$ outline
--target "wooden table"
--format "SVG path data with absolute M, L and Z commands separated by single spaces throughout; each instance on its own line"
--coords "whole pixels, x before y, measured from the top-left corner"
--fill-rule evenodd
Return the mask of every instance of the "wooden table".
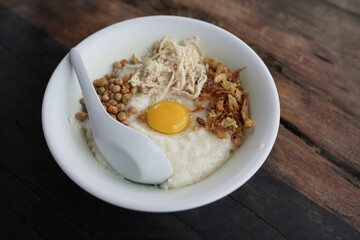
M 360 239 L 360 74 L 360 2 L 356 0 L 335 0 L 297 1 L 274 0 L 264 1 L 218 1 L 180 0 L 167 1 L 155 0 L 147 1 L 95 0 L 83 1 L 0 0 L 0 97 L 1 145 L 0 158 L 0 239 L 131 239 L 135 238 L 172 239 Z M 228 196 L 216 202 L 197 209 L 175 213 L 155 214 L 131 211 L 110 205 L 95 198 L 74 184 L 60 169 L 53 159 L 45 143 L 41 126 L 41 106 L 44 90 L 52 72 L 70 48 L 94 32 L 110 24 L 136 17 L 156 14 L 180 15 L 201 19 L 225 28 L 249 44 L 261 57 L 269 68 L 274 78 L 279 92 L 281 105 L 281 123 L 277 141 L 265 164 L 249 182 Z

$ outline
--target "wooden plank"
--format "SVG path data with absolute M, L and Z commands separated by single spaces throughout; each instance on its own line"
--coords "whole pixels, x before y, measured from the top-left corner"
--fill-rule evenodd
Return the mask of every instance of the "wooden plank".
M 21 220 L 28 226 L 30 227 L 40 235 L 40 238 L 57 239 L 76 239 L 83 238 L 89 239 L 88 235 L 81 232 L 62 217 L 55 211 L 25 187 L 17 181 L 2 168 L 0 168 L 0 196 L 1 202 L 5 202 L 7 208 L 12 212 L 18 216 L 21 216 Z M 62 230 L 57 232 L 54 236 L 54 229 Z M 14 232 L 15 228 L 10 230 Z M 24 234 L 28 234 L 28 232 L 24 232 Z
M 301 195 L 293 189 L 289 189 L 289 187 L 281 181 L 275 181 L 264 166 L 251 180 L 240 189 L 230 195 L 231 198 L 250 209 L 253 213 L 276 228 L 276 230 L 288 239 L 358 239 L 360 236 L 360 232 L 349 230 L 347 224 L 341 221 L 340 222 L 330 214 Z M 268 162 L 273 161 L 269 158 Z
M 163 4 L 154 2 L 143 4 L 132 2 L 136 7 L 140 7 L 151 13 L 172 13 L 199 17 L 221 25 L 243 38 L 260 46 L 265 50 L 272 53 L 282 64 L 282 71 L 309 89 L 328 98 L 332 99 L 347 111 L 358 116 L 358 100 L 359 86 L 356 81 L 356 77 L 359 70 L 356 66 L 358 51 L 356 50 L 348 54 L 342 46 L 356 46 L 357 36 L 352 34 L 352 30 L 357 26 L 359 20 L 334 9 L 330 9 L 326 19 L 320 18 L 321 14 L 313 14 L 309 11 L 317 6 L 323 12 L 327 5 L 321 5 L 321 2 L 307 2 L 303 5 L 293 2 L 267 1 L 269 5 L 262 6 L 258 3 L 250 4 L 245 4 L 229 2 L 225 4 L 217 2 L 218 9 L 213 4 L 204 5 L 200 2 L 192 0 L 184 3 Z M 7 6 L 67 45 L 72 46 L 91 33 L 106 25 L 122 20 L 137 16 L 141 16 L 145 13 L 124 3 L 113 4 L 112 1 L 100 3 L 90 1 L 81 5 L 67 2 L 42 2 L 34 0 L 25 2 L 20 0 L 8 2 L 4 0 L 3 4 Z M 329 26 L 331 19 L 340 19 L 344 28 L 339 27 L 335 33 Z M 272 17 L 267 11 L 272 10 L 271 6 L 281 6 L 279 15 Z M 341 34 L 345 37 L 337 40 L 338 42 L 328 41 L 335 34 Z M 317 34 L 317 24 L 327 32 L 321 34 Z M 298 16 L 298 12 L 310 15 L 309 18 Z M 223 5 L 231 12 L 219 11 Z M 95 13 L 96 15 L 92 14 L 91 18 L 85 16 L 86 12 Z M 31 9 L 31 4 L 40 6 L 35 9 Z M 313 33 L 313 39 L 304 34 Z M 256 17 L 250 16 L 252 12 L 257 13 Z M 66 18 L 70 15 L 78 16 L 75 18 Z M 111 9 L 105 17 L 104 11 Z M 329 65 L 329 61 L 333 64 L 338 63 L 334 66 Z M 196 5 L 201 9 L 193 9 Z M 239 20 L 244 24 L 236 24 Z M 260 25 L 260 21 L 268 23 Z M 293 35 L 288 35 L 289 29 Z M 193 7 L 185 8 L 188 4 Z M 315 4 L 310 8 L 308 4 Z M 66 21 L 59 21 L 59 19 L 66 19 Z M 306 11 L 298 11 L 299 8 Z M 297 39 L 294 44 L 293 39 Z M 282 44 L 282 48 L 277 46 Z
M 231 239 L 241 236 L 247 236 L 251 239 L 263 239 L 270 235 L 272 239 L 283 239 L 283 230 L 293 234 L 291 230 L 284 226 L 286 221 L 271 222 L 272 220 L 259 223 L 258 218 L 253 211 L 260 215 L 262 209 L 269 208 L 267 213 L 271 216 L 279 211 L 273 207 L 264 196 L 269 196 L 269 191 L 274 193 L 273 198 L 283 191 L 282 197 L 275 199 L 281 207 L 287 204 L 290 196 L 294 199 L 300 198 L 298 205 L 292 209 L 303 213 L 305 219 L 301 227 L 306 233 L 306 229 L 317 229 L 317 234 L 327 236 L 329 229 L 333 229 L 339 236 L 356 236 L 356 231 L 339 223 L 334 217 L 316 208 L 315 204 L 311 204 L 297 195 L 283 184 L 273 181 L 269 176 L 246 189 L 264 197 L 258 199 L 257 203 L 251 200 L 252 205 L 250 211 L 246 205 L 242 206 L 228 198 L 211 205 L 198 209 L 177 214 L 151 214 L 134 212 L 115 207 L 89 196 L 79 189 L 62 174 L 60 169 L 54 169 L 51 162 L 43 161 L 41 156 L 37 165 L 34 161 L 29 161 L 29 167 L 26 163 L 23 169 L 15 169 L 8 160 L 3 164 L 10 166 L 12 172 L 23 179 L 23 181 L 60 213 L 75 224 L 85 232 L 96 238 L 129 237 L 143 237 L 148 236 L 181 239 L 181 235 L 189 239 L 217 239 L 221 236 Z M 195 231 L 203 234 L 198 236 L 175 219 L 174 215 L 179 217 L 183 222 L 195 228 Z M 25 139 L 16 142 L 30 146 L 33 151 L 40 147 L 33 145 Z M 16 161 L 25 157 L 19 152 L 10 162 Z M 7 130 L 19 136 L 15 128 L 11 128 Z M 204 224 L 200 219 L 214 219 Z M 320 227 L 323 222 L 327 222 L 327 228 Z M 136 227 L 141 225 L 144 231 L 138 231 Z M 279 187 L 267 188 L 268 183 Z M 23 176 L 24 169 L 31 176 Z M 283 212 L 283 217 L 294 215 Z M 295 228 L 295 223 L 290 227 Z M 7 146 L 11 152 L 15 152 Z M 45 175 L 40 173 L 46 171 Z M 311 218 L 316 215 L 316 219 Z
M 143 4 L 132 2 L 136 7 L 140 7 L 150 13 L 163 14 L 170 13 L 198 17 L 220 25 L 233 32 L 245 40 L 258 45 L 267 52 L 271 52 L 281 63 L 282 72 L 303 85 L 306 89 L 314 92 L 333 102 L 350 113 L 358 117 L 360 113 L 358 99 L 360 88 L 356 78 L 359 72 L 356 64 L 359 60 L 359 52 L 356 48 L 359 37 L 353 34 L 360 20 L 335 9 L 329 9 L 324 20 L 320 13 L 328 10 L 327 5 L 320 2 L 303 2 L 299 3 L 290 1 L 284 2 L 278 0 L 242 4 L 231 2 L 204 5 L 201 1 L 192 0 L 179 3 L 168 3 L 163 5 L 159 2 L 151 2 Z M 2 4 L 9 7 L 68 46 L 72 46 L 90 34 L 102 27 L 121 20 L 144 15 L 140 10 L 122 3 L 113 4 L 113 1 L 98 3 L 91 1 L 81 4 L 73 4 L 66 1 L 60 2 L 21 1 L 21 0 L 8 2 L 3 0 Z M 335 30 L 327 26 L 334 26 L 334 19 L 340 19 L 341 26 Z M 272 6 L 282 6 L 274 12 Z M 343 46 L 355 47 L 354 51 Z M 37 5 L 40 7 L 32 9 L 31 5 Z M 91 17 L 87 17 L 86 12 L 91 12 Z M 335 37 L 339 35 L 345 36 L 340 39 Z M 326 41 L 329 39 L 336 39 L 336 41 Z M 77 18 L 67 18 L 71 15 Z M 319 28 L 324 31 L 319 34 Z M 313 11 L 318 8 L 319 13 Z M 305 16 L 299 16 L 299 12 Z
M 8 208 L 4 202 L 0 199 L 0 211 L 1 215 L 0 222 L 0 239 L 45 239 L 40 235 L 35 230 L 24 223 L 24 221 Z
M 278 233 L 275 237 L 282 239 L 355 239 L 360 238 L 360 233 L 350 228 L 347 224 L 336 218 L 331 214 L 307 199 L 281 181 L 274 181 L 273 177 L 266 171 L 262 168 L 252 179 L 239 189 L 226 198 L 204 207 L 195 210 L 176 213 L 179 217 L 190 223 L 197 231 L 204 233 L 206 239 L 275 239 L 272 235 L 262 233 L 262 230 L 253 225 L 251 219 L 252 215 L 262 219 L 263 222 L 272 227 L 273 233 Z M 206 224 L 202 223 L 205 218 L 211 220 Z
M 14 79 L 15 75 L 19 80 L 6 82 L 2 94 L 3 101 L 11 97 L 10 93 L 6 93 L 9 88 L 13 91 L 19 88 L 20 83 L 29 88 L 29 93 L 20 96 L 20 101 L 25 107 L 25 115 L 15 111 L 17 104 L 13 102 L 1 101 L 6 103 L 6 109 L 2 109 L 3 122 L 8 120 L 13 122 L 4 139 L 11 140 L 4 143 L 11 144 L 24 143 L 20 146 L 30 146 L 21 153 L 17 152 L 14 144 L 10 149 L 12 153 L 8 152 L 0 158 L 7 157 L 6 166 L 15 175 L 21 177 L 26 184 L 44 199 L 52 205 L 69 219 L 75 218 L 74 222 L 87 232 L 92 232 L 95 236 L 100 237 L 103 230 L 113 230 L 105 236 L 115 236 L 121 234 L 120 230 L 115 231 L 110 219 L 123 219 L 123 224 L 130 219 L 128 227 L 133 228 L 127 235 L 135 234 L 138 219 L 143 217 L 144 215 L 118 209 L 88 196 L 68 180 L 64 176 L 53 161 L 49 161 L 51 158 L 44 145 L 44 141 L 35 134 L 41 131 L 38 120 L 34 119 L 30 104 L 26 100 L 35 95 L 37 101 L 41 102 L 42 91 L 49 76 L 43 77 L 39 74 L 28 75 L 27 67 L 21 68 L 27 71 L 15 71 L 20 68 L 21 64 L 14 68 L 10 65 L 6 68 L 11 70 L 2 73 L 1 79 Z M 347 181 L 336 174 L 342 170 L 330 164 L 311 150 L 308 146 L 287 130 L 282 128 L 280 135 L 280 143 L 275 146 L 275 157 L 271 157 L 269 165 L 265 165 L 265 169 L 273 175 L 286 182 L 298 191 L 322 206 L 350 224 L 356 227 L 359 221 L 354 215 L 348 214 L 352 208 L 356 214 L 358 203 L 354 208 L 353 196 L 357 197 L 358 191 Z M 193 239 L 200 236 L 184 227 L 184 223 L 167 216 L 155 218 L 156 225 L 165 225 L 167 221 L 180 227 L 166 229 L 169 235 L 173 231 L 178 234 L 185 230 Z M 236 209 L 241 212 L 247 212 L 237 205 L 233 205 L 229 199 L 223 203 L 230 205 L 226 213 L 232 209 Z M 23 169 L 18 169 L 19 162 L 12 159 L 14 153 L 20 161 L 27 157 L 31 160 L 23 163 Z M 149 214 L 143 221 L 150 231 L 153 215 Z M 24 54 L 18 53 L 17 57 L 22 63 L 30 49 L 25 49 Z M 344 201 L 339 194 L 347 194 L 351 200 L 345 201 L 346 207 L 339 205 Z M 194 223 L 181 215 L 177 215 L 190 225 Z M 236 219 L 240 222 L 241 218 L 232 213 L 230 219 Z M 104 227 L 100 231 L 95 228 L 102 223 Z M 100 213 L 101 218 L 95 219 L 90 218 Z M 13 53 L 17 45 L 13 45 L 9 50 Z M 320 173 L 327 177 L 331 180 L 321 179 Z M 0 54 L 7 62 L 10 61 L 6 55 Z M 36 64 L 32 63 L 28 65 L 35 69 Z M 161 231 L 159 227 L 152 234 L 156 237 L 156 231 Z M 39 112 L 39 105 L 32 110 Z M 297 164 L 293 165 L 292 158 L 296 159 Z M 24 82 L 25 79 L 33 79 L 37 81 L 28 81 Z M 14 116 L 9 116 L 7 112 L 12 112 Z M 32 126 L 34 122 L 35 130 L 30 130 Z M 203 231 L 200 225 L 197 231 Z M 295 146 L 295 157 L 292 155 Z M 22 134 L 16 134 L 21 129 Z M 334 190 L 340 187 L 338 193 Z M 28 177 L 24 173 L 31 173 Z M 37 59 L 34 55 L 31 60 Z M 35 156 L 41 156 L 38 160 Z M 52 189 L 55 185 L 58 189 Z M 89 202 L 83 203 L 84 199 Z M 5 53 L 9 51 L 2 49 Z M 86 213 L 85 217 L 80 215 Z M 350 191 L 343 191 L 350 188 Z M 16 118 L 21 120 L 16 122 Z M 199 214 L 194 211 L 194 215 Z
M 40 116 L 43 92 L 50 76 L 55 67 L 52 63 L 58 63 L 69 50 L 37 30 L 30 25 L 4 9 L 0 8 L 0 21 L 6 24 L 0 24 L 0 60 L 1 64 L 0 79 L 11 79 L 11 81 L 4 81 L 0 90 L 0 133 L 2 137 L 0 141 L 2 148 L 0 155 L 1 163 L 0 170 L 0 200 L 5 202 L 8 207 L 45 238 L 55 239 L 59 238 L 66 239 L 74 237 L 79 239 L 102 238 L 117 238 L 122 236 L 126 239 L 133 236 L 145 237 L 150 236 L 157 236 L 169 239 L 179 239 L 183 237 L 190 239 L 201 239 L 200 235 L 192 230 L 188 225 L 175 216 L 146 214 L 126 210 L 110 205 L 91 196 L 75 185 L 61 170 L 53 159 L 47 148 L 42 132 Z M 16 32 L 13 28 L 23 31 L 20 40 Z M 58 231 L 62 231 L 54 237 L 50 235 Z M 16 96 L 16 101 L 7 101 L 14 96 Z M 139 231 L 139 226 L 143 227 L 147 231 Z M 32 46 L 26 48 L 26 42 Z M 16 110 L 20 104 L 21 111 Z
M 69 223 L 96 238 L 133 237 L 160 237 L 168 239 L 203 239 L 202 235 L 193 230 L 188 224 L 173 214 L 151 214 L 134 212 L 112 206 L 86 194 L 65 177 L 54 161 L 48 161 L 52 159 L 47 149 L 44 139 L 37 134 L 41 131 L 40 121 L 33 121 L 34 112 L 40 112 L 41 106 L 36 101 L 27 101 L 29 96 L 25 94 L 18 96 L 18 102 L 2 101 L 0 112 L 3 117 L 0 122 L 5 128 L 0 128 L 0 134 L 5 137 L 0 140 L 0 144 L 8 151 L 1 153 L 2 165 L 15 176 L 24 182 L 25 187 L 33 190 L 39 198 L 39 205 L 51 205 L 53 211 L 59 212 L 59 218 L 69 219 Z M 17 46 L 3 38 L 17 39 L 16 32 L 6 33 L 6 29 L 2 28 L 4 34 L 0 38 L 0 43 L 6 44 L 6 48 L 0 46 L 0 61 L 5 63 L 1 66 L 8 71 L 0 71 L 1 79 L 13 78 L 0 89 L 1 98 L 7 98 L 23 85 L 31 95 L 42 96 L 42 89 L 46 85 L 48 76 L 35 67 L 43 61 L 51 61 L 43 56 L 41 51 L 36 51 L 45 36 L 37 34 L 29 28 L 26 32 L 35 39 L 31 42 L 32 48 L 24 48 L 22 40 L 17 42 L 22 51 L 15 52 Z M 253 225 L 262 230 L 262 234 L 268 233 L 276 238 L 277 234 L 268 226 L 254 216 L 249 216 Z M 14 17 L 8 16 L 9 26 L 14 26 L 22 25 L 18 29 L 25 29 L 25 24 Z M 24 112 L 10 112 L 18 104 L 22 104 Z M 29 65 L 22 65 L 30 54 L 33 59 Z M 15 150 L 19 146 L 28 146 L 20 151 Z M 144 231 L 137 231 L 140 224 Z M 9 195 L 7 201 L 15 196 Z M 16 52 L 16 58 L 10 53 Z M 5 13 L 0 11 L 0 18 Z M 62 49 L 54 44 L 55 49 Z M 54 59 L 58 56 L 50 54 Z M 59 61 L 63 54 L 59 54 Z M 22 71 L 17 71 L 21 67 Z M 18 168 L 21 163 L 22 168 Z M 43 229 L 38 231 L 43 233 Z
M 358 79 L 360 72 L 358 67 L 360 52 L 358 45 L 360 41 L 360 35 L 355 33 L 360 23 L 360 19 L 336 8 L 332 8 L 320 1 L 290 1 L 282 0 L 260 1 L 251 1 L 243 2 L 222 0 L 212 4 L 205 4 L 200 0 L 177 0 L 172 3 L 173 8 L 180 7 L 205 12 L 211 17 L 217 20 L 217 24 L 229 30 L 245 40 L 259 46 L 265 51 L 272 54 L 281 64 L 281 72 L 293 79 L 310 91 L 322 96 L 358 118 L 360 117 L 360 107 L 359 103 L 360 87 Z
M 282 224 L 280 224 L 274 227 L 267 222 L 258 220 L 258 216 L 254 214 L 251 210 L 235 201 L 230 197 L 226 197 L 226 198 L 204 207 L 194 210 L 177 213 L 175 215 L 187 222 L 197 231 L 203 233 L 205 239 L 211 240 L 224 239 L 230 240 L 235 239 L 279 239 L 283 240 L 288 238 L 276 229 Z M 267 204 L 263 201 L 256 204 Z M 264 194 L 265 192 L 259 193 Z
M 272 71 L 279 93 L 282 119 L 288 122 L 299 131 L 302 136 L 304 136 L 321 148 L 316 150 L 324 153 L 329 160 L 333 161 L 355 175 L 354 178 L 360 171 L 360 150 L 359 146 L 360 142 L 360 130 L 353 122 L 351 117 L 340 109 L 317 95 L 309 93 L 293 81 L 287 79 L 281 74 L 275 71 Z
M 273 71 L 272 72 L 275 76 L 280 97 L 281 105 L 282 118 L 291 124 L 292 127 L 296 128 L 301 135 L 312 141 L 315 146 L 317 151 L 322 151 L 322 155 L 342 168 L 342 170 L 337 168 L 337 173 L 342 175 L 358 187 L 359 183 L 360 160 L 358 156 L 360 155 L 360 150 L 358 146 L 360 142 L 360 135 L 359 122 L 350 115 L 334 105 L 316 92 L 312 91 L 296 82 L 298 79 L 289 79 L 283 75 L 284 69 L 291 63 L 280 63 L 272 56 L 264 52 L 262 48 L 266 49 L 266 47 L 251 38 L 251 43 Z M 197 11 L 206 11 L 207 15 L 204 13 L 198 15 L 204 18 L 211 19 L 216 23 L 224 26 L 228 29 L 232 29 L 240 36 L 244 35 L 249 40 L 248 36 L 241 31 L 233 27 L 244 25 L 235 24 L 235 19 L 227 19 L 238 17 L 237 21 L 254 21 L 254 19 L 238 15 L 246 14 L 249 15 L 256 11 L 257 6 L 247 5 L 241 5 L 241 10 L 237 3 L 231 3 L 227 4 L 218 2 L 214 5 L 207 5 L 203 8 L 201 2 L 197 2 L 198 8 L 194 10 L 188 6 L 194 6 L 194 1 L 182 1 L 177 3 L 179 6 L 167 6 L 166 10 L 173 14 L 175 13 L 177 8 L 183 9 L 181 13 L 190 16 Z M 142 4 L 134 2 L 133 5 L 149 10 L 156 11 L 156 6 L 149 4 L 144 7 Z M 219 14 L 220 5 L 226 6 L 229 11 L 235 13 L 232 14 L 227 11 L 222 11 Z M 354 64 L 349 66 L 352 71 L 353 77 L 357 75 L 353 71 L 357 69 Z M 349 17 L 338 13 L 343 18 L 348 20 Z M 181 8 L 182 4 L 186 5 L 188 9 Z M 336 82 L 336 80 L 327 78 L 329 83 L 331 81 Z M 280 73 L 274 70 L 281 68 Z M 159 7 L 161 12 L 166 9 Z M 236 15 L 235 11 L 241 11 Z M 271 50 L 272 55 L 275 50 Z M 353 78 L 352 83 L 356 83 Z M 317 39 L 318 42 L 323 39 Z
M 31 188 L 35 190 L 44 184 L 52 184 L 52 188 L 57 185 L 56 181 L 50 181 L 48 174 L 53 169 L 57 170 L 58 166 L 53 161 L 49 162 L 49 159 L 52 159 L 45 145 L 41 130 L 40 112 L 42 95 L 44 86 L 48 81 L 42 81 L 38 74 L 34 74 L 27 66 L 20 62 L 16 65 L 12 64 L 17 60 L 6 50 L 0 45 L 0 60 L 1 64 L 0 79 L 12 79 L 2 83 L 0 103 L 0 132 L 1 136 L 0 141 L 2 148 L 0 155 L 1 162 L 0 167 L 0 198 L 13 213 L 22 218 L 21 220 L 37 232 L 41 236 L 45 238 L 87 238 L 90 237 L 80 231 L 71 223 L 46 203 L 35 193 L 20 182 L 34 181 Z M 63 230 L 53 237 L 53 228 L 61 229 Z M 58 174 L 52 174 L 53 177 L 65 176 L 58 170 Z M 5 99 L 13 99 L 12 95 L 17 97 L 17 101 L 8 101 Z M 15 178 L 12 174 L 17 172 L 20 173 Z M 22 110 L 16 111 L 20 103 Z M 13 169 L 10 172 L 6 169 Z M 43 87 L 39 88 L 40 83 Z
M 19 209 L 18 215 L 25 217 L 33 222 L 38 231 L 49 238 L 50 232 L 61 229 L 59 220 L 64 227 L 63 235 L 59 234 L 59 238 L 74 235 L 77 231 L 89 233 L 84 239 L 92 237 L 96 238 L 135 237 L 157 236 L 165 238 L 178 239 L 183 236 L 189 239 L 201 239 L 197 233 L 193 231 L 183 222 L 173 215 L 156 216 L 149 214 L 138 213 L 115 207 L 90 196 L 69 180 L 61 170 L 48 152 L 44 138 L 36 134 L 42 130 L 39 119 L 33 122 L 33 114 L 40 115 L 41 106 L 36 101 L 28 102 L 29 96 L 23 94 L 16 103 L 8 102 L 0 107 L 1 124 L 0 133 L 3 137 L 0 143 L 6 151 L 0 152 L 1 165 L 24 183 L 24 187 L 15 185 L 14 179 L 0 179 L 3 185 L 0 186 L 1 191 L 0 199 L 5 199 L 7 203 L 16 198 L 24 199 L 32 204 L 33 200 L 28 200 L 29 196 L 25 195 L 26 188 L 31 189 L 36 197 L 36 205 L 32 211 L 38 211 L 38 215 L 26 209 L 27 203 L 13 201 L 10 206 L 15 209 Z M 0 61 L 3 61 L 2 57 L 6 58 L 7 66 L 2 65 L 9 71 L 1 71 L 0 76 L 12 76 L 14 86 L 7 85 L 1 89 L 1 94 L 8 92 L 12 93 L 27 81 L 33 80 L 27 90 L 34 95 L 42 96 L 42 90 L 49 76 L 43 78 L 36 74 L 31 74 L 29 67 L 23 67 L 21 72 L 16 72 L 21 64 L 20 62 L 15 66 L 11 66 L 16 59 L 9 55 L 0 46 Z M 24 106 L 25 111 L 9 114 L 9 110 L 19 103 Z M 141 225 L 147 231 L 140 231 L 134 226 Z M 26 146 L 19 151 L 18 146 Z M 67 224 L 75 228 L 69 230 Z M 38 224 L 43 224 L 47 227 L 39 227 Z M 11 194 L 7 188 L 13 189 Z M 51 216 L 45 216 L 48 211 Z M 45 219 L 49 225 L 44 224 Z M 166 227 L 168 223 L 172 227 Z M 52 216 L 53 211 L 56 215 Z
M 360 3 L 359 1 L 349 0 L 344 0 L 340 1 L 334 0 L 323 0 L 324 4 L 327 4 L 328 6 L 336 9 L 343 12 L 356 18 L 360 18 Z
M 257 12 L 256 19 L 264 21 L 264 12 L 259 10 L 270 11 L 271 9 L 258 3 L 254 4 L 246 3 L 241 4 L 232 2 L 223 3 L 217 2 L 219 9 L 223 6 L 229 8 L 230 14 L 225 15 L 217 10 L 213 5 L 206 5 L 203 9 L 201 3 L 194 1 L 179 3 L 163 3 L 150 1 L 146 3 L 135 1 L 131 3 L 135 8 L 123 3 L 113 4 L 112 1 L 98 3 L 91 1 L 76 5 L 69 11 L 54 11 L 68 6 L 70 3 L 29 1 L 24 4 L 38 4 L 41 11 L 24 6 L 21 0 L 9 3 L 12 9 L 25 17 L 38 26 L 53 35 L 62 42 L 70 46 L 79 41 L 87 35 L 108 24 L 124 19 L 142 15 L 146 12 L 156 14 L 167 13 L 198 17 L 222 26 L 248 41 L 273 70 L 277 69 L 282 72 L 271 71 L 279 80 L 278 86 L 280 95 L 282 118 L 290 123 L 317 146 L 322 149 L 323 154 L 327 154 L 330 160 L 347 169 L 356 177 L 360 168 L 359 150 L 358 146 L 360 136 L 359 121 L 332 104 L 324 97 L 324 92 L 319 92 L 311 86 L 305 86 L 302 77 L 297 74 L 287 74 L 292 68 L 303 73 L 302 69 L 298 69 L 299 62 L 297 57 L 293 62 L 284 62 L 282 58 L 291 59 L 299 55 L 283 56 L 282 52 L 293 53 L 293 51 L 280 48 L 281 52 L 276 49 L 269 48 L 268 44 L 258 41 L 259 36 L 254 34 L 263 35 L 258 26 L 250 31 L 249 27 L 254 27 L 254 17 L 248 16 Z M 289 19 L 294 22 L 287 23 L 283 26 L 276 22 L 282 20 L 276 18 L 268 24 L 263 24 L 268 27 L 275 27 L 274 31 L 268 31 L 267 38 L 273 37 L 277 41 L 278 37 L 274 37 L 275 33 L 285 35 L 290 26 L 301 35 L 305 28 L 314 31 L 313 26 L 303 19 Z M 301 62 L 301 66 L 311 69 L 318 65 L 320 69 L 315 70 L 337 75 L 337 67 L 331 67 L 322 62 L 307 48 L 307 56 L 301 54 L 302 58 L 313 59 L 309 62 Z M 354 58 L 343 70 L 342 74 L 351 74 L 351 79 L 344 75 L 340 77 L 350 81 L 349 85 L 343 79 L 340 83 L 346 83 L 348 88 L 352 84 L 356 84 L 350 88 L 356 92 L 358 87 L 354 79 L 357 75 Z M 337 79 L 316 72 L 310 75 L 315 77 L 320 81 L 326 81 L 321 88 L 323 90 L 338 83 Z M 335 10 L 329 10 L 332 16 L 336 16 L 353 26 L 355 20 L 350 20 L 352 17 Z M 296 6 L 287 3 L 286 7 L 281 8 L 282 14 L 288 15 L 287 11 L 293 12 Z M 101 18 L 103 13 L 104 9 L 112 9 L 112 13 L 121 11 L 121 14 Z M 343 97 L 350 103 L 355 95 L 356 103 L 360 102 L 357 94 L 347 93 Z M 69 35 L 62 30 L 70 28 L 74 31 L 78 28 L 84 32 Z M 342 50 L 337 48 L 331 48 L 331 54 L 335 56 L 343 54 Z M 86 17 L 86 11 L 99 20 L 94 24 L 92 18 Z M 316 21 L 316 24 L 325 24 L 313 16 L 307 21 Z M 325 39 L 312 39 L 316 46 Z M 68 14 L 82 17 L 80 22 L 78 18 L 68 18 Z M 51 17 L 44 12 L 53 12 L 57 18 Z M 310 42 L 303 42 L 304 47 L 309 47 Z M 66 19 L 66 21 L 56 21 L 56 18 Z M 316 82 L 309 78 L 305 79 L 311 83 Z M 328 6 L 315 3 L 321 8 Z M 190 8 L 190 5 L 199 7 L 198 9 Z M 284 74 L 295 78 L 287 79 Z M 235 24 L 236 20 L 245 24 Z M 350 31 L 350 27 L 340 31 Z M 310 14 L 307 10 L 303 14 Z M 271 55 L 263 51 L 270 51 Z M 293 88 L 288 89 L 288 84 Z M 51 24 L 51 28 L 45 24 Z M 332 95 L 325 94 L 326 97 Z M 291 69 L 287 70 L 290 65 Z
M 341 176 L 341 170 L 333 164 L 327 161 L 314 151 L 302 141 L 282 126 L 280 126 L 280 130 L 274 147 L 268 159 L 265 163 L 264 168 L 273 176 L 281 180 L 308 198 L 327 210 L 345 221 L 355 228 L 360 230 L 360 214 L 360 192 L 359 187 L 350 182 L 345 178 Z
M 92 0 L 88 1 L 79 1 L 75 2 L 71 0 L 57 1 L 51 1 L 31 0 L 27 1 L 17 0 L 11 1 L 1 0 L 0 3 L 4 6 L 9 8 L 39 28 L 45 31 L 54 38 L 69 47 L 74 46 L 91 34 L 104 27 L 123 20 L 145 15 L 144 12 L 121 2 L 117 2 L 109 0 L 101 1 Z

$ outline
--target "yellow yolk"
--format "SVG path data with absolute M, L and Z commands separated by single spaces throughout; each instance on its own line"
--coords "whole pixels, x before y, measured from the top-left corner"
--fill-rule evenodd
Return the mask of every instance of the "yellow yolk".
M 186 128 L 189 121 L 189 116 L 188 112 L 184 106 L 179 103 L 171 101 L 161 101 L 156 103 L 150 107 L 147 113 L 147 121 L 149 126 L 156 131 L 167 134 L 175 134 L 180 132 Z

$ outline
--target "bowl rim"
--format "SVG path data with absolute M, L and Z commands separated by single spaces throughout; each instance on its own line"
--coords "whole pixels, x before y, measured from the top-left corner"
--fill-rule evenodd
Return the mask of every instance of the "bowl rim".
M 95 188 L 78 176 L 61 161 L 61 155 L 58 150 L 58 146 L 51 140 L 54 136 L 51 133 L 47 118 L 47 113 L 50 107 L 49 103 L 51 96 L 49 92 L 52 85 L 55 84 L 55 77 L 69 58 L 69 53 L 65 56 L 56 68 L 51 77 L 47 85 L 43 99 L 41 117 L 43 130 L 46 142 L 51 153 L 55 160 L 66 175 L 82 188 L 94 196 L 113 205 L 133 210 L 149 212 L 172 212 L 192 209 L 198 207 L 208 204 L 228 195 L 237 189 L 250 179 L 261 167 L 269 155 L 274 144 L 278 133 L 280 121 L 280 103 L 278 94 L 275 83 L 268 69 L 260 57 L 244 42 L 239 38 L 226 30 L 207 22 L 201 20 L 185 17 L 161 15 L 155 15 L 135 18 L 112 24 L 92 34 L 80 42 L 77 46 L 81 46 L 86 42 L 112 29 L 126 24 L 144 21 L 149 21 L 157 19 L 167 20 L 172 19 L 176 19 L 191 22 L 195 22 L 209 26 L 225 34 L 229 37 L 234 38 L 242 43 L 248 50 L 260 63 L 268 79 L 273 80 L 270 82 L 272 94 L 275 96 L 274 101 L 275 107 L 274 111 L 275 121 L 276 124 L 272 130 L 271 137 L 262 154 L 261 155 L 261 161 L 257 161 L 247 173 L 246 176 L 242 176 L 241 181 L 232 182 L 232 184 L 227 184 L 222 190 L 222 191 L 212 195 L 207 195 L 207 198 L 199 199 L 195 202 L 183 202 L 178 205 L 169 205 L 162 207 L 153 207 L 153 206 L 130 201 L 122 200 L 115 201 L 110 195 L 105 194 L 100 190 Z

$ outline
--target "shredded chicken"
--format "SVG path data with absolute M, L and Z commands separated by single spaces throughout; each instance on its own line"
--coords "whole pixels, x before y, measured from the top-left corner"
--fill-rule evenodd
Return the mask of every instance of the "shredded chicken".
M 152 49 L 144 58 L 139 60 L 136 64 L 128 64 L 127 67 L 136 71 L 132 78 L 129 81 L 133 86 L 150 87 L 149 95 L 153 95 L 157 96 L 156 101 L 158 101 L 165 97 L 168 93 L 172 93 L 188 97 L 194 99 L 198 97 L 207 79 L 206 71 L 206 67 L 203 63 L 202 55 L 202 51 L 197 41 L 197 38 L 192 38 L 186 39 L 178 44 L 173 38 L 164 37 L 161 41 L 157 42 L 153 45 Z

